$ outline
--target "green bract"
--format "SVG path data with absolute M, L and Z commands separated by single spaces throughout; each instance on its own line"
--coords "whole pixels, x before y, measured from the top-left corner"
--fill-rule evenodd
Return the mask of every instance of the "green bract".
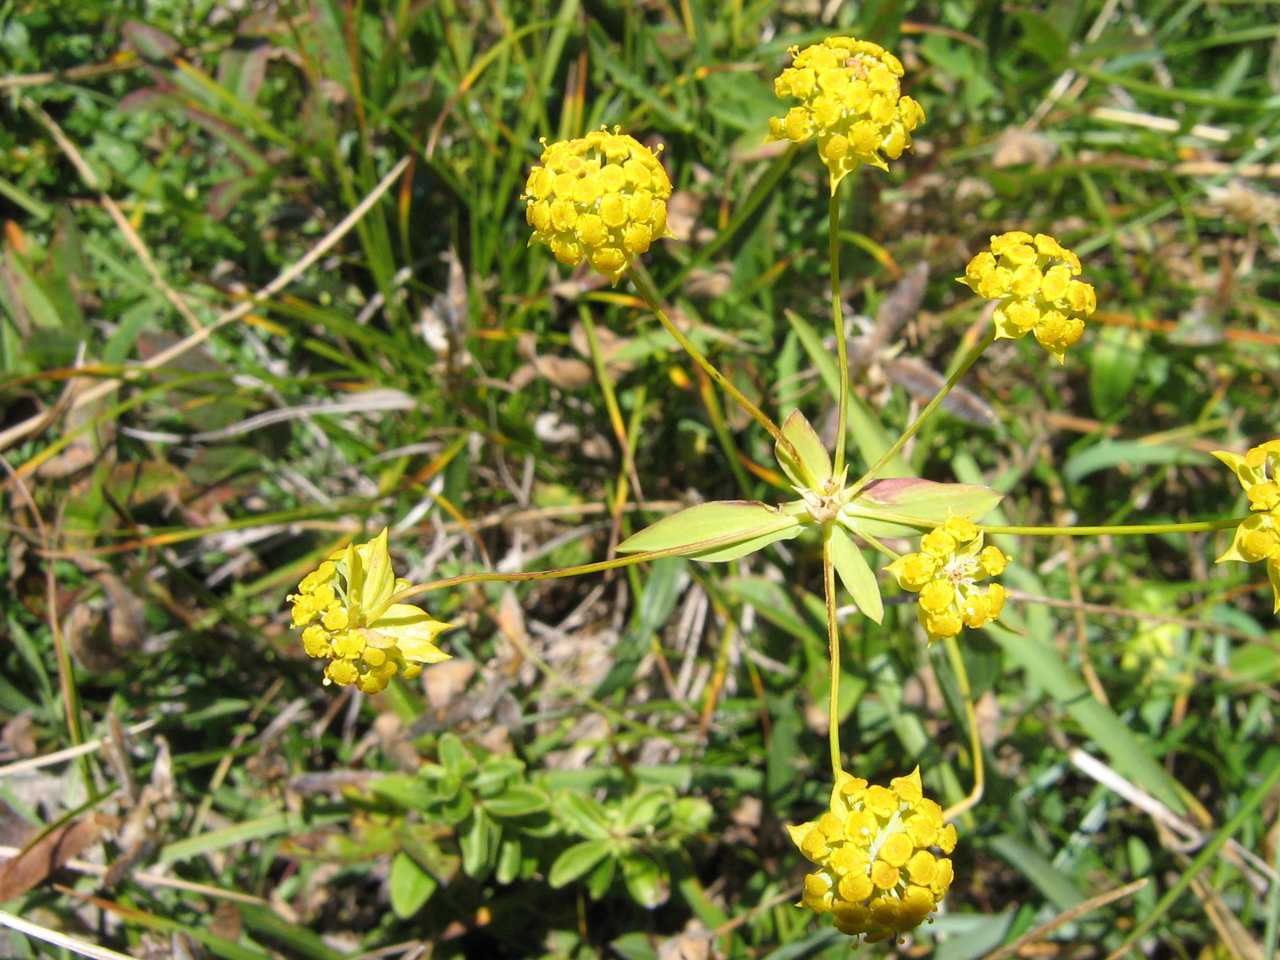
M 810 422 L 797 410 L 786 419 L 774 451 L 779 464 L 800 499 L 776 506 L 757 501 L 713 501 L 675 512 L 624 540 L 617 548 L 619 553 L 665 551 L 706 561 L 726 561 L 740 558 L 775 542 L 796 537 L 805 526 L 820 525 L 824 533 L 824 552 L 859 609 L 878 623 L 882 619 L 883 606 L 875 574 L 853 537 L 873 543 L 879 537 L 915 536 L 954 517 L 977 521 L 997 505 L 1003 495 L 989 487 L 906 478 L 873 481 L 859 490 L 844 486 L 844 476 L 834 476 L 831 458 Z

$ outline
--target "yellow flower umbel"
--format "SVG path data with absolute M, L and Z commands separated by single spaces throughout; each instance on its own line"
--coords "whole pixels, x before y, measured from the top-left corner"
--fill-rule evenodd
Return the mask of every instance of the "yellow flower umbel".
M 1093 286 L 1077 279 L 1082 267 L 1077 256 L 1046 234 L 1031 235 L 1020 230 L 991 237 L 990 249 L 973 257 L 960 281 L 984 298 L 1001 301 L 994 315 L 997 338 L 1019 339 L 1032 331 L 1037 340 L 1063 363 L 1066 348 L 1076 343 L 1083 334 L 1086 320 L 1096 309 L 1096 298 Z
M 654 152 L 631 137 L 602 129 L 586 136 L 545 146 L 540 163 L 530 170 L 523 197 L 527 201 L 526 218 L 535 231 L 530 241 L 545 243 L 560 262 L 573 266 L 585 260 L 615 284 L 630 265 L 634 255 L 645 253 L 654 239 L 673 236 L 667 228 L 666 203 L 672 192 L 671 182 Z
M 398 672 L 411 680 L 421 672 L 421 663 L 436 663 L 451 657 L 433 644 L 436 637 L 451 625 L 435 620 L 417 605 L 388 602 L 395 593 L 410 586 L 406 581 L 394 577 L 385 529 L 371 541 L 337 551 L 301 581 L 297 593 L 290 596 L 293 626 L 302 626 L 303 647 L 312 658 L 329 658 L 323 683 L 353 684 L 368 694 L 381 692 Z
M 903 555 L 886 567 L 903 589 L 919 593 L 918 618 L 928 635 L 930 644 L 957 635 L 963 627 L 977 628 L 997 618 L 1002 610 L 1008 593 L 1001 584 L 995 583 L 982 587 L 976 586 L 975 581 L 1002 574 L 1011 558 L 995 547 L 983 545 L 983 534 L 967 519 L 951 517 L 942 526 L 921 537 L 921 552 Z
M 830 913 L 838 931 L 875 943 L 906 932 L 922 923 L 947 893 L 953 878 L 952 861 L 933 852 L 934 847 L 949 855 L 957 844 L 956 826 L 943 823 L 942 810 L 936 802 L 923 797 L 919 768 L 909 775 L 893 779 L 887 789 L 840 771 L 831 795 L 829 810 L 815 821 L 786 828 L 802 853 L 820 869 L 806 876 L 801 904 L 818 914 Z
M 844 177 L 862 163 L 888 170 L 886 158 L 897 159 L 911 144 L 911 134 L 925 118 L 922 107 L 910 97 L 901 94 L 900 79 L 904 73 L 901 61 L 876 44 L 847 37 L 833 37 L 799 51 L 792 47 L 793 63 L 775 79 L 774 88 L 778 98 L 797 97 L 803 104 L 792 107 L 783 118 L 771 118 L 769 140 L 787 139 L 801 144 L 816 136 L 819 155 L 828 168 L 832 195 Z
M 1277 467 L 1280 463 L 1280 440 L 1272 440 L 1250 449 L 1244 456 L 1224 451 L 1214 451 L 1214 455 L 1233 471 L 1246 492 L 1252 514 L 1238 525 L 1231 546 L 1216 562 L 1234 560 L 1252 563 L 1265 560 L 1267 573 L 1275 596 L 1274 612 L 1280 613 L 1280 499 L 1280 486 L 1277 482 Z

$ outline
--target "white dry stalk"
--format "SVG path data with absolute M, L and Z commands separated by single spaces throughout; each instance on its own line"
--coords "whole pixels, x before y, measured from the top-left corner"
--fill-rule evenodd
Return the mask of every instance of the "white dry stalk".
M 1203 832 L 1176 814 L 1163 803 L 1123 777 L 1091 755 L 1077 747 L 1068 751 L 1068 759 L 1076 768 L 1138 808 L 1174 832 L 1198 846 L 1208 839 Z M 1280 877 L 1270 865 L 1233 839 L 1229 839 L 1223 848 L 1223 854 L 1237 865 L 1248 882 L 1261 893 L 1267 892 L 1271 885 L 1280 883 Z
M 55 945 L 92 960 L 138 960 L 136 958 L 36 924 L 0 910 L 0 924 L 39 940 Z

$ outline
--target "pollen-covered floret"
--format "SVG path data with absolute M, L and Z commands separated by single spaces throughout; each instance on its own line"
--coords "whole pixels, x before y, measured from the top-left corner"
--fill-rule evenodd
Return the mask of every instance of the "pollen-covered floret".
M 362 691 L 370 694 L 382 691 L 398 672 L 410 680 L 420 674 L 422 663 L 434 663 L 451 658 L 434 644 L 434 639 L 451 625 L 435 620 L 417 605 L 389 602 L 394 594 L 410 586 L 407 581 L 394 577 L 385 529 L 373 540 L 337 551 L 300 582 L 297 593 L 289 596 L 293 626 L 302 628 L 303 649 L 311 657 L 328 659 L 323 683 L 354 684 Z
M 1085 322 L 1096 310 L 1096 296 L 1093 286 L 1078 279 L 1082 269 L 1078 257 L 1047 234 L 1031 235 L 1020 230 L 991 237 L 990 249 L 973 257 L 960 281 L 984 298 L 1000 301 L 994 315 L 998 338 L 1018 339 L 1030 333 L 1063 363 L 1065 350 L 1079 340 L 1085 330 Z
M 790 49 L 794 62 L 775 79 L 774 90 L 779 98 L 797 97 L 801 102 L 781 118 L 771 118 L 769 140 L 787 139 L 800 144 L 816 136 L 819 154 L 829 171 L 833 195 L 841 179 L 862 163 L 888 170 L 887 159 L 897 159 L 911 144 L 911 133 L 926 119 L 919 103 L 901 93 L 900 79 L 904 71 L 900 61 L 877 44 L 848 37 L 832 37 L 802 50 Z
M 1280 613 L 1280 485 L 1277 481 L 1277 468 L 1280 464 L 1280 440 L 1272 440 L 1252 448 L 1243 456 L 1225 451 L 1216 451 L 1212 454 L 1232 469 L 1250 501 L 1251 515 L 1238 525 L 1229 549 L 1216 561 L 1266 562 L 1266 568 L 1275 596 L 1274 612 Z
M 1001 584 L 993 583 L 981 588 L 976 581 L 1001 574 L 1011 559 L 995 546 L 984 546 L 982 533 L 967 519 L 953 517 L 921 538 L 921 552 L 902 555 L 886 567 L 904 590 L 919 593 L 918 617 L 928 636 L 930 644 L 957 635 L 963 627 L 977 628 L 996 619 L 1003 609 L 1007 593 Z
M 816 820 L 786 828 L 802 853 L 820 869 L 806 876 L 801 904 L 818 914 L 830 913 L 837 930 L 875 943 L 906 932 L 921 924 L 945 896 L 953 879 L 952 862 L 947 858 L 957 843 L 956 826 L 943 823 L 942 810 L 935 801 L 924 797 L 918 768 L 909 775 L 893 779 L 887 789 L 841 771 L 837 776 L 828 811 Z
M 635 255 L 646 253 L 653 240 L 673 236 L 667 228 L 666 201 L 673 191 L 666 171 L 650 149 L 629 136 L 601 129 L 580 138 L 544 145 L 540 164 L 531 169 L 524 191 L 527 221 L 535 230 L 530 242 L 545 243 L 560 262 L 573 266 L 586 259 L 592 267 L 615 283 L 629 267 Z

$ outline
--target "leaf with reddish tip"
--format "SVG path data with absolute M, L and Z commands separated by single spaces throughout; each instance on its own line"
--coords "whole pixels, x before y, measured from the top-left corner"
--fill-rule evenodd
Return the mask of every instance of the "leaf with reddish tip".
M 951 516 L 960 517 L 977 522 L 999 503 L 1003 495 L 989 487 L 974 484 L 940 483 L 919 478 L 898 478 L 874 481 L 841 510 L 840 521 L 853 532 L 864 531 L 874 537 L 917 535 L 922 526 L 938 526 Z

